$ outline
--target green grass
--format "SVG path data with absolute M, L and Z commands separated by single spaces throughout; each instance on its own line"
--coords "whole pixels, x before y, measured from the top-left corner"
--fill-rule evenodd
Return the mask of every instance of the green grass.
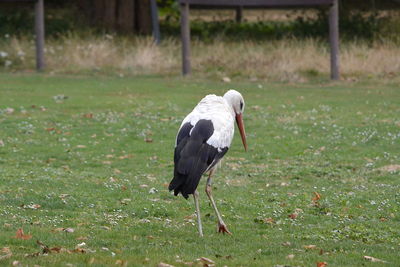
M 120 264 L 131 266 L 156 266 L 160 261 L 179 266 L 187 266 L 176 261 L 192 262 L 199 257 L 209 257 L 219 266 L 316 266 L 316 262 L 326 261 L 330 266 L 382 266 L 362 259 L 366 255 L 387 261 L 389 266 L 400 266 L 400 190 L 399 171 L 390 173 L 377 169 L 390 164 L 400 164 L 400 92 L 396 84 L 378 82 L 305 84 L 257 83 L 241 83 L 229 84 L 191 79 L 156 77 L 138 77 L 126 78 L 0 74 L 0 207 L 0 257 L 5 254 L 1 249 L 8 246 L 13 253 L 10 258 L 1 260 L 0 265 L 9 265 L 16 260 L 25 266 L 64 266 L 69 263 L 75 266 L 100 266 Z M 237 135 L 214 181 L 214 196 L 232 236 L 216 234 L 216 219 L 204 193 L 204 178 L 200 185 L 200 201 L 205 237 L 199 239 L 195 222 L 193 201 L 171 195 L 165 186 L 171 181 L 173 165 L 172 158 L 176 132 L 183 118 L 206 93 L 223 94 L 229 87 L 241 91 L 246 99 L 245 122 L 248 135 L 249 152 L 245 153 Z M 61 247 L 71 250 L 84 241 L 86 253 L 64 253 L 25 257 L 41 250 L 36 239 L 51 247 Z M 28 240 L 12 238 L 19 227 L 34 237 Z M 54 231 L 60 227 L 74 229 L 73 233 Z M 321 195 L 320 200 L 313 204 L 314 191 Z M 53 96 L 68 96 L 64 100 L 56 101 Z M 306 245 L 315 245 L 317 249 L 305 249 Z M 288 218 L 297 210 L 298 218 Z M 31 204 L 37 204 L 41 207 L 33 210 Z M 154 195 L 148 192 L 153 188 L 157 189 Z M 293 259 L 285 258 L 291 254 L 295 255 Z

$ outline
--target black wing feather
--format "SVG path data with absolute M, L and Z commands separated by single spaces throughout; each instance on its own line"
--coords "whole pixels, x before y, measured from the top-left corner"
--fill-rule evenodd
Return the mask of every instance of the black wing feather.
M 227 152 L 228 148 L 218 149 L 206 143 L 215 131 L 211 120 L 199 120 L 194 127 L 189 123 L 184 124 L 178 134 L 177 139 L 177 144 L 175 148 L 174 159 L 174 177 L 169 186 L 169 191 L 174 190 L 174 194 L 177 195 L 180 193 L 187 199 L 189 194 L 193 194 L 197 187 L 203 173 L 214 166 L 223 156 Z

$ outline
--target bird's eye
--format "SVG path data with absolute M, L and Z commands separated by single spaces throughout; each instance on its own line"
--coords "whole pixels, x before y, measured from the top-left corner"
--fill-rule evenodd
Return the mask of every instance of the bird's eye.
M 241 100 L 240 105 L 240 110 L 244 109 L 243 108 L 243 102 Z

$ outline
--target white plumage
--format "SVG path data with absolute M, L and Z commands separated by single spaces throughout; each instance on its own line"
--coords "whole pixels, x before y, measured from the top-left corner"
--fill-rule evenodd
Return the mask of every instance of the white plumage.
M 229 105 L 226 99 L 220 96 L 212 94 L 204 97 L 193 110 L 193 111 L 186 116 L 182 123 L 180 129 L 185 123 L 189 122 L 194 127 L 198 121 L 202 119 L 211 120 L 214 128 L 214 132 L 211 137 L 207 140 L 207 144 L 208 144 L 216 148 L 220 148 L 229 147 L 232 141 L 234 134 L 234 127 L 235 113 L 231 105 Z

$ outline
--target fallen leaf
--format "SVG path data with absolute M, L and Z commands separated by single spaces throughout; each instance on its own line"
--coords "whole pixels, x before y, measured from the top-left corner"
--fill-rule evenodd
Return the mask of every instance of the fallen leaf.
M 275 223 L 274 219 L 269 217 L 270 218 L 266 218 L 262 220 L 264 221 L 262 222 L 271 224 Z
M 86 253 L 86 250 L 82 248 L 77 248 L 73 250 L 69 250 L 73 253 L 83 253 L 81 254 Z
M 12 262 L 12 266 L 19 266 L 22 264 L 18 261 L 16 260 Z
M 294 220 L 295 219 L 299 216 L 298 215 L 297 213 L 293 213 L 289 215 L 288 216 L 288 217 Z
M 393 165 L 387 165 L 382 167 L 378 169 L 379 171 L 388 172 L 393 172 L 400 171 L 400 165 L 396 164 L 391 164 Z
M 7 107 L 5 110 L 5 111 L 7 114 L 11 114 L 15 111 L 14 108 Z
M 60 247 L 54 247 L 49 249 L 51 250 L 49 251 L 53 252 L 58 253 L 62 252 L 63 249 Z
M 0 139 L 0 147 L 4 147 L 5 145 L 3 141 L 3 140 Z
M 283 242 L 282 245 L 283 246 L 291 246 L 291 244 L 288 240 L 287 242 Z
M 22 208 L 27 209 L 38 209 L 42 206 L 38 204 L 33 204 L 33 203 L 28 205 L 22 204 L 21 206 Z
M 232 80 L 228 77 L 224 77 L 223 76 L 222 81 L 226 83 L 230 83 L 231 81 Z
M 129 202 L 130 204 L 131 200 L 130 198 L 126 198 L 124 199 L 123 199 L 119 202 L 124 205 L 128 205 Z
M 293 254 L 289 254 L 289 255 L 285 257 L 288 259 L 292 259 L 296 256 Z
M 117 157 L 122 160 L 122 159 L 126 159 L 134 157 L 130 154 L 126 154 L 128 155 L 124 155 Z
M 86 118 L 93 118 L 93 114 L 91 113 L 86 113 L 88 114 L 84 114 L 83 117 Z
M 315 203 L 319 201 L 321 197 L 321 196 L 318 192 L 314 192 L 314 197 L 312 199 L 313 202 Z
M 76 245 L 76 247 L 81 247 L 86 246 L 86 243 L 84 242 L 81 243 Z
M 153 139 L 151 138 L 147 138 L 147 137 L 143 140 L 147 143 L 152 143 L 153 141 Z
M 215 262 L 214 261 L 210 259 L 205 257 L 202 257 L 198 260 L 200 261 L 204 264 L 215 264 Z
M 76 240 L 81 241 L 89 239 L 88 238 L 84 236 L 79 236 L 81 237 L 77 237 Z
M 69 227 L 70 228 L 65 228 L 64 231 L 68 233 L 73 233 L 75 230 L 74 229 Z
M 325 267 L 329 264 L 327 262 L 317 262 L 317 267 Z
M 86 145 L 78 145 L 75 147 L 80 148 L 86 148 Z
M 380 262 L 385 263 L 386 261 L 376 258 L 375 258 L 371 256 L 363 256 L 363 258 L 372 262 Z
M 128 262 L 126 260 L 122 260 L 118 259 L 120 260 L 116 260 L 115 265 L 126 266 L 127 266 Z
M 303 247 L 306 249 L 316 249 L 317 248 L 316 245 L 304 245 Z
M 4 255 L 0 255 L 0 261 L 6 259 L 10 258 L 12 255 L 12 253 L 9 247 L 3 247 L 1 250 L 2 254 L 6 254 Z
M 32 235 L 25 235 L 22 228 L 19 228 L 16 233 L 16 234 L 15 238 L 17 239 L 28 240 L 32 238 Z
M 165 263 L 161 262 L 156 266 L 159 267 L 174 267 L 174 265 L 172 265 Z

